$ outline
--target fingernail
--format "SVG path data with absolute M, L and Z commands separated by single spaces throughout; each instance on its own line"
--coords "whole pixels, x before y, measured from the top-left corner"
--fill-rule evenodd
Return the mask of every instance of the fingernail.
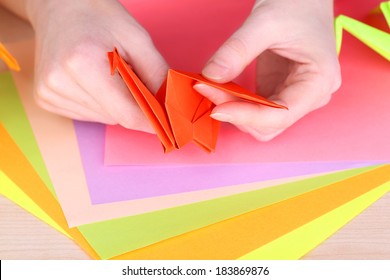
M 233 121 L 233 117 L 231 115 L 223 113 L 213 113 L 209 115 L 211 116 L 209 117 L 211 117 L 216 120 L 224 122 L 231 122 Z
M 209 62 L 204 69 L 203 68 L 202 74 L 208 78 L 209 78 L 213 80 L 217 80 L 224 79 L 224 77 L 228 71 L 230 69 L 229 68 L 219 63 L 218 63 L 214 60 L 213 60 Z
M 196 83 L 193 87 L 195 90 L 201 93 L 208 90 L 206 89 L 209 89 L 209 86 L 205 84 L 200 83 Z

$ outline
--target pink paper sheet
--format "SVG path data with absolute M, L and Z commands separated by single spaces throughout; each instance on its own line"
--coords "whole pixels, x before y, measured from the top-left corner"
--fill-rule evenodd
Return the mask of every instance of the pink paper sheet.
M 129 130 L 116 126 L 108 126 L 106 133 L 105 164 L 109 165 L 154 164 L 162 165 L 181 164 L 207 164 L 279 162 L 342 161 L 390 161 L 390 147 L 387 142 L 390 137 L 390 130 L 385 128 L 390 122 L 390 111 L 388 107 L 390 100 L 388 91 L 390 87 L 389 64 L 364 45 L 347 35 L 345 39 L 340 59 L 342 64 L 343 86 L 334 96 L 331 103 L 325 107 L 310 114 L 273 141 L 266 143 L 260 143 L 230 125 L 225 125 L 221 131 L 215 153 L 209 155 L 191 145 L 166 155 L 162 151 L 161 145 L 156 136 Z M 178 3 L 174 8 L 169 6 L 175 1 L 169 1 L 131 5 L 132 1 L 128 1 L 128 7 L 137 18 L 150 32 L 157 46 L 173 68 L 181 68 L 191 71 L 199 71 L 214 50 L 234 29 L 250 10 L 250 1 L 228 1 L 229 5 L 211 5 L 198 1 L 190 4 L 185 1 Z M 361 9 L 355 2 L 352 10 L 346 12 L 347 4 L 341 3 L 337 10 L 346 14 L 361 15 Z M 251 88 L 253 84 L 250 73 L 243 76 L 240 82 L 246 87 Z M 365 1 L 364 7 L 366 14 L 369 9 L 367 2 L 374 8 L 378 1 Z M 148 9 L 147 14 L 144 9 Z M 196 13 L 200 13 L 198 18 Z

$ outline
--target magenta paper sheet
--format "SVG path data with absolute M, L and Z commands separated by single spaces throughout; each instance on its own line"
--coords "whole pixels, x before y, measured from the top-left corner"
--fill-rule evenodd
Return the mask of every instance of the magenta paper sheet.
M 137 165 L 214 164 L 286 162 L 341 161 L 390 161 L 390 128 L 389 92 L 390 84 L 390 67 L 388 62 L 357 40 L 346 34 L 340 58 L 342 67 L 343 85 L 339 91 L 335 93 L 330 104 L 308 115 L 271 142 L 260 143 L 229 125 L 224 125 L 220 133 L 215 153 L 207 154 L 193 145 L 189 145 L 180 150 L 165 155 L 157 136 L 125 129 L 118 126 L 107 126 L 105 149 L 105 165 Z M 179 3 L 175 1 L 153 1 L 152 7 L 137 1 L 125 1 L 130 10 L 150 33 L 155 43 L 172 68 L 190 71 L 200 71 L 205 63 L 215 50 L 240 24 L 250 11 L 253 1 L 217 1 L 209 6 L 204 0 Z M 253 88 L 253 68 L 249 67 L 244 75 L 237 81 L 246 88 Z M 350 11 L 338 11 L 350 15 L 362 16 L 359 10 L 366 11 L 370 8 L 351 7 Z M 375 5 L 375 1 L 369 1 L 371 5 Z

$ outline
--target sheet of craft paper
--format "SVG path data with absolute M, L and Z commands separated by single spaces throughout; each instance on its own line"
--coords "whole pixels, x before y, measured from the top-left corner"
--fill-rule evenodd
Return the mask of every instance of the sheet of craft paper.
M 78 228 L 101 257 L 106 258 L 149 245 L 159 241 L 227 219 L 255 209 L 297 196 L 303 193 L 337 182 L 368 170 L 374 167 L 367 167 L 362 169 L 346 171 L 322 176 L 322 178 L 314 178 L 303 181 L 290 183 L 279 186 L 272 187 L 221 198 L 154 212 L 82 226 Z M 54 220 L 57 216 L 63 226 L 65 220 L 59 205 L 55 199 L 45 187 L 43 182 L 4 128 L 0 126 L 0 169 L 35 202 L 45 208 L 50 210 L 50 217 Z M 42 192 L 38 192 L 37 185 L 43 188 Z M 20 176 L 20 170 L 24 170 L 23 176 Z M 117 237 L 112 239 L 113 234 Z
M 306 224 L 279 238 L 274 240 L 263 246 L 239 258 L 239 259 L 250 260 L 291 260 L 298 259 L 302 257 L 337 231 L 349 221 L 376 201 L 385 194 L 390 191 L 390 181 L 382 185 L 357 198 Z
M 243 162 L 281 162 L 359 160 L 375 161 L 380 160 L 390 161 L 390 146 L 386 144 L 390 134 L 390 130 L 382 128 L 390 122 L 390 112 L 387 105 L 390 101 L 388 93 L 390 68 L 388 62 L 359 41 L 345 33 L 341 57 L 343 85 L 327 106 L 308 115 L 275 139 L 266 143 L 259 143 L 249 136 L 226 124 L 220 133 L 215 153 L 210 155 L 192 145 L 166 155 L 164 154 L 159 141 L 154 135 L 132 131 L 115 126 L 107 128 L 105 156 L 105 163 L 109 165 L 144 164 L 158 164 L 162 165 L 187 163 L 207 164 Z M 170 4 L 154 1 L 152 7 L 148 4 L 132 5 L 130 0 L 127 7 L 149 31 L 155 43 L 169 63 L 171 68 L 185 69 L 191 71 L 200 69 L 216 48 L 234 29 L 237 22 L 243 20 L 250 9 L 250 1 L 229 1 L 230 5 L 224 5 L 218 1 L 203 3 L 191 3 L 184 2 L 170 9 Z M 346 11 L 345 7 L 352 8 L 347 14 L 357 14 L 361 16 L 361 7 L 352 7 L 346 3 L 339 3 L 338 11 L 342 12 Z M 255 83 L 246 77 L 243 81 L 245 87 L 251 88 Z M 202 22 L 213 22 L 212 28 Z M 374 8 L 376 2 L 368 0 Z M 200 18 L 196 13 L 204 13 Z M 366 15 L 371 9 L 365 9 Z M 166 1 L 171 4 L 176 1 Z M 373 91 L 376 94 L 366 94 Z M 368 4 L 361 4 L 367 8 Z M 172 49 L 172 45 L 178 46 Z
M 362 195 L 389 181 L 390 177 L 390 164 L 369 172 L 301 195 L 248 213 L 213 225 L 154 244 L 142 250 L 138 250 L 128 253 L 121 258 L 126 259 L 235 259 L 248 253 L 284 235 Z M 88 240 L 94 245 L 93 239 Z
M 49 177 L 46 167 L 40 154 L 38 146 L 35 140 L 34 134 L 30 126 L 18 95 L 10 72 L 0 73 L 0 121 L 13 137 L 13 138 L 39 174 L 42 179 L 52 192 L 54 195 L 54 190 Z

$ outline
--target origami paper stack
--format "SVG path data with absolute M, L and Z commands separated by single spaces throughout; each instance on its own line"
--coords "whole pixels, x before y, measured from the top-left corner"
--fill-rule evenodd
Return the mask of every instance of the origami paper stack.
M 384 129 L 390 121 L 388 89 L 390 85 L 388 62 L 351 37 L 346 36 L 340 56 L 344 84 L 328 106 L 309 115 L 272 142 L 260 143 L 229 125 L 221 125 L 217 141 L 219 123 L 208 117 L 213 104 L 192 92 L 192 86 L 195 81 L 211 84 L 247 100 L 268 106 L 281 107 L 247 91 L 253 80 L 242 77 L 236 84 L 219 85 L 206 80 L 197 74 L 214 49 L 241 23 L 253 3 L 238 1 L 209 4 L 206 15 L 192 15 L 203 20 L 203 24 L 187 19 L 209 1 L 197 0 L 179 4 L 175 0 L 129 6 L 131 12 L 151 34 L 156 44 L 173 69 L 188 69 L 188 72 L 173 70 L 155 98 L 116 51 L 111 52 L 107 64 L 107 75 L 118 70 L 129 90 L 154 125 L 157 135 L 128 130 L 121 127 L 71 121 L 44 111 L 36 106 L 32 98 L 33 78 L 33 50 L 31 41 L 12 44 L 9 50 L 19 61 L 22 72 L 0 74 L 0 193 L 73 240 L 94 259 L 299 259 L 327 238 L 390 190 L 390 149 L 388 145 L 389 131 Z M 188 102 L 184 117 L 180 107 L 166 101 L 173 91 L 173 97 L 182 98 L 179 103 Z M 148 15 L 152 12 L 175 20 L 156 22 Z M 207 19 L 217 25 L 218 37 L 208 28 Z M 172 9 L 175 17 L 161 13 Z M 15 61 L 1 48 L 8 61 Z M 210 47 L 199 48 L 206 40 Z M 177 48 L 172 49 L 174 37 L 176 41 Z

